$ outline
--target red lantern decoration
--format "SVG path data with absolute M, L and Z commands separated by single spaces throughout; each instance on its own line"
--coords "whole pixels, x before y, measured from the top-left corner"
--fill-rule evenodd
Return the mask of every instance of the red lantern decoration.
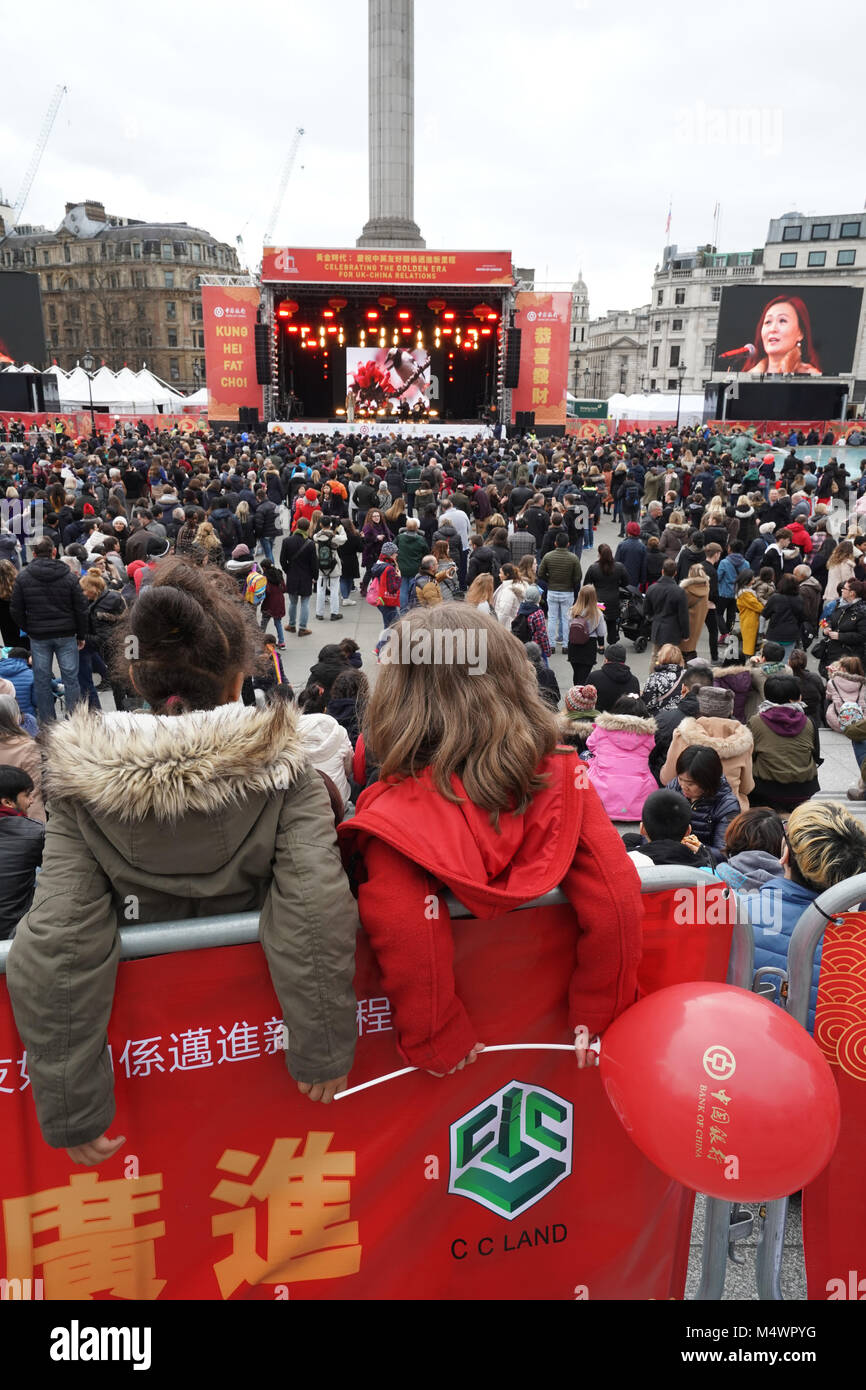
M 427 302 L 427 307 L 433 311 L 437 315 L 447 307 L 447 302 L 442 299 L 432 299 Z
M 329 305 L 333 310 L 338 311 L 346 307 L 348 301 L 344 298 L 339 297 L 335 297 L 328 300 Z
M 478 318 L 479 320 L 488 318 L 488 316 L 494 312 L 491 306 L 485 303 L 474 306 L 472 312 L 474 317 Z
M 383 308 L 388 309 L 394 308 L 396 306 L 397 302 L 396 298 L 387 295 L 379 297 L 378 302 Z

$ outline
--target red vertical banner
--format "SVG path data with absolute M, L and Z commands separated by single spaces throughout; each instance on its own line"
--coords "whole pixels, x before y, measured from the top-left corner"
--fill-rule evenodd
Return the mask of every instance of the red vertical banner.
M 227 287 L 202 286 L 202 297 L 209 418 L 221 421 L 238 421 L 241 407 L 254 408 L 262 413 L 262 389 L 257 381 L 255 347 L 255 324 L 260 301 L 260 291 L 254 286 Z
M 536 424 L 565 426 L 569 344 L 572 298 L 568 293 L 544 294 L 520 291 L 516 297 L 515 327 L 522 331 L 519 385 L 512 394 L 512 424 L 516 412 L 534 411 Z

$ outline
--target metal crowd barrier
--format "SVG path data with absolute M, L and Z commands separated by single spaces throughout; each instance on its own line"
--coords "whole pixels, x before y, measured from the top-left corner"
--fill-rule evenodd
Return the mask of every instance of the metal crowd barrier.
M 179 952 L 255 943 L 259 938 L 259 913 L 250 912 L 230 915 L 194 918 L 119 928 L 121 960 L 139 959 Z M 732 1203 L 708 1198 L 706 1202 L 705 1231 L 702 1249 L 701 1277 L 696 1300 L 715 1301 L 721 1298 L 724 1287 Z M 643 895 L 714 883 L 721 885 L 704 871 L 676 866 L 660 866 L 638 870 Z M 754 939 L 751 924 L 740 919 L 733 923 L 727 982 L 748 989 L 751 984 L 754 967 Z M 522 908 L 568 904 L 568 899 L 560 888 L 524 904 Z M 445 897 L 452 920 L 473 919 L 473 913 L 449 893 Z M 0 974 L 4 974 L 11 941 L 1 941 L 0 946 Z M 725 888 L 724 897 L 733 891 Z
M 828 925 L 827 918 L 858 909 L 866 899 L 866 874 L 860 874 L 828 889 L 806 908 L 796 924 L 788 949 L 788 979 L 787 1010 L 804 1028 L 807 1022 L 815 952 Z M 780 1278 L 789 1197 L 768 1202 L 757 1249 L 756 1272 L 758 1298 L 762 1300 L 782 1301 Z

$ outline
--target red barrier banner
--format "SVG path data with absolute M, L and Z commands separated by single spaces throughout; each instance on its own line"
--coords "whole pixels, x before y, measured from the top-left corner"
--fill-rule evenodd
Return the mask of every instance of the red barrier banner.
M 371 284 L 512 286 L 513 282 L 511 253 L 507 251 L 458 251 L 362 249 L 352 248 L 303 248 L 267 247 L 263 250 L 262 281 L 298 284 L 334 283 Z
M 0 418 L 8 434 L 11 423 L 22 424 L 27 437 L 33 426 L 54 433 L 56 424 L 62 422 L 67 438 L 90 438 L 92 422 L 89 411 L 30 413 L 0 411 Z M 178 429 L 185 432 L 191 432 L 206 426 L 205 411 L 181 415 L 143 414 L 124 416 L 95 412 L 93 419 L 97 432 L 109 436 L 119 424 L 122 431 L 126 424 L 136 424 L 143 420 L 151 430 L 167 430 Z
M 565 997 L 578 943 L 573 911 L 567 905 L 523 910 L 492 921 L 454 924 L 458 988 L 488 1049 L 467 1069 L 443 1080 L 405 1068 L 395 1048 L 391 1008 L 365 940 L 360 940 L 356 984 L 359 1044 L 350 1086 L 363 1087 L 323 1108 L 301 1096 L 284 1068 L 282 1023 L 262 952 L 255 944 L 121 963 L 110 1031 L 118 1114 L 108 1133 L 127 1136 L 124 1150 L 99 1168 L 79 1168 L 39 1138 L 23 1049 L 0 981 L 0 1186 L 3 1238 L 0 1274 L 9 1280 L 40 1280 L 45 1299 L 531 1299 L 662 1299 L 683 1297 L 694 1196 L 651 1165 L 631 1142 L 604 1096 L 597 1069 L 576 1069 Z
M 257 382 L 255 343 L 255 327 L 260 301 L 260 290 L 254 286 L 205 286 L 201 287 L 209 418 L 220 421 L 238 421 L 240 408 L 253 408 L 262 413 L 263 403 L 262 387 Z
M 566 435 L 586 440 L 594 440 L 607 437 L 613 431 L 614 423 L 611 419 L 588 420 L 566 419 L 565 430 Z
M 842 916 L 842 925 L 828 923 L 824 933 L 814 1037 L 833 1069 L 841 1100 L 841 1130 L 836 1150 L 824 1171 L 803 1192 L 803 1238 L 809 1300 L 866 1300 L 866 1185 L 863 1180 L 864 1153 L 866 1149 L 866 913 L 853 913 Z
M 572 295 L 564 293 L 541 294 L 522 291 L 516 295 L 515 327 L 522 330 L 519 384 L 512 394 L 512 424 L 517 412 L 534 411 L 536 425 L 566 425 L 566 400 Z

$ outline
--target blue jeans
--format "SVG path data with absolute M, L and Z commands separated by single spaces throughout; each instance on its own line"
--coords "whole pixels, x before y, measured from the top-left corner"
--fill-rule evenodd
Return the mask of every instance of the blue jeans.
M 400 589 L 400 609 L 404 611 L 407 607 L 409 596 L 410 579 L 402 575 Z
M 287 594 L 289 602 L 288 613 L 288 626 L 290 630 L 294 630 L 296 623 L 296 614 L 298 618 L 297 627 L 306 629 L 308 625 L 310 602 L 310 596 L 302 596 Z
M 274 564 L 274 559 L 272 538 L 263 536 L 258 539 L 264 555 L 269 564 Z
M 76 637 L 72 636 L 37 639 L 31 638 L 31 648 L 34 689 L 39 719 L 43 722 L 55 721 L 56 716 L 51 684 L 54 658 L 56 654 L 65 691 L 66 708 L 70 710 L 79 703 L 81 695 L 78 677 L 79 653 Z
M 855 755 L 857 761 L 858 767 L 862 769 L 863 764 L 866 759 L 866 740 L 853 740 L 852 744 Z
M 557 591 L 548 589 L 547 595 L 548 609 L 548 635 L 551 646 L 555 647 L 558 640 L 564 645 L 568 644 L 568 613 L 574 602 L 572 591 Z M 561 631 L 561 637 L 556 635 Z
M 341 598 L 344 602 L 350 596 L 354 588 L 354 583 L 353 579 L 341 575 L 340 580 L 340 590 Z
M 271 621 L 274 622 L 278 643 L 284 644 L 284 632 L 281 618 L 269 616 L 263 617 L 262 624 L 262 630 L 266 631 Z
M 379 609 L 382 615 L 383 629 L 387 629 L 395 623 L 400 617 L 399 609 L 395 607 L 389 607 L 383 606 Z

